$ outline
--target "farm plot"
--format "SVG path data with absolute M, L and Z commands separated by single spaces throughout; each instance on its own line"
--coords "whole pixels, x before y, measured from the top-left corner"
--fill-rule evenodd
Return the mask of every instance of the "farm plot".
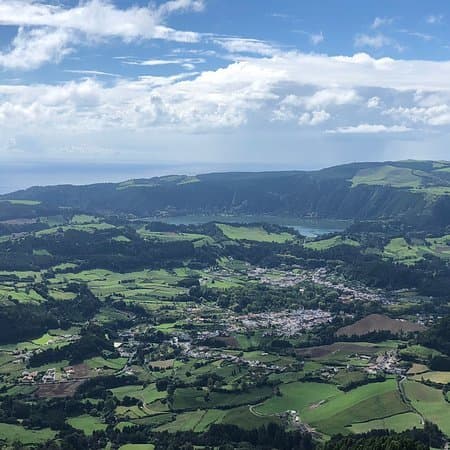
M 304 411 L 304 420 L 326 434 L 344 433 L 348 432 L 348 427 L 355 423 L 364 422 L 408 412 L 410 412 L 410 408 L 402 401 L 397 388 L 396 380 L 390 379 L 384 382 L 378 383 L 373 383 L 357 388 L 346 393 L 341 393 L 315 408 L 310 408 Z
M 73 282 L 86 283 L 93 293 L 101 299 L 111 295 L 121 295 L 125 300 L 134 301 L 140 301 L 145 302 L 155 300 L 167 300 L 188 290 L 177 285 L 183 276 L 175 271 L 157 270 L 152 271 L 148 270 L 138 271 L 140 272 L 117 273 L 106 270 L 96 269 L 74 273 L 56 274 L 54 278 L 50 280 L 53 289 L 62 288 L 68 283 Z
M 407 380 L 404 384 L 406 397 L 407 396 L 414 408 L 428 420 L 434 423 L 448 436 L 450 436 L 450 404 L 445 401 L 442 391 L 415 381 Z
M 399 414 L 381 419 L 372 420 L 367 422 L 355 423 L 349 427 L 349 430 L 355 433 L 365 433 L 372 430 L 381 429 L 391 430 L 397 432 L 401 432 L 409 429 L 418 428 L 422 428 L 423 426 L 421 418 L 418 414 L 410 412 Z

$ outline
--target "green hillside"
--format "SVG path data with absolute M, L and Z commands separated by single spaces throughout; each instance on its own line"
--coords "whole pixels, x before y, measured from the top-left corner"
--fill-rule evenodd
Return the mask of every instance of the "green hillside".
M 169 176 L 132 180 L 116 184 L 110 183 L 81 186 L 68 185 L 44 187 L 35 187 L 3 196 L 0 202 L 0 220 L 23 218 L 55 214 L 62 208 L 72 208 L 90 213 L 105 214 L 132 214 L 138 216 L 193 214 L 267 214 L 297 217 L 311 217 L 337 219 L 422 218 L 447 223 L 450 212 L 450 162 L 402 161 L 381 163 L 355 163 L 314 171 L 264 172 L 256 173 L 214 173 L 195 176 Z

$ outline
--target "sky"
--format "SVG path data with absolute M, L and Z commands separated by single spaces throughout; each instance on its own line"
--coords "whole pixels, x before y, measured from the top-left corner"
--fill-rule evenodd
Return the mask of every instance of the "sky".
M 104 175 L 90 175 L 108 167 L 114 178 L 134 174 L 233 170 L 310 169 L 354 161 L 408 159 L 450 159 L 450 5 L 447 0 L 378 0 L 323 0 L 317 1 L 279 0 L 167 0 L 163 1 L 95 0 L 0 0 L 0 185 L 10 185 L 7 174 L 17 170 L 22 179 L 13 186 L 23 184 L 39 172 L 41 177 L 89 181 Z

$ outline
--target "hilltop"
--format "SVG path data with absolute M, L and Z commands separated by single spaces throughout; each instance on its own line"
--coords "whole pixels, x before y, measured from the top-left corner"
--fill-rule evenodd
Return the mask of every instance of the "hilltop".
M 161 216 L 187 214 L 267 214 L 297 217 L 311 217 L 337 219 L 377 219 L 404 218 L 414 220 L 418 217 L 446 223 L 450 212 L 450 162 L 424 161 L 401 161 L 397 162 L 372 162 L 348 164 L 312 171 L 210 173 L 193 176 L 178 175 L 130 180 L 120 183 L 104 183 L 80 186 L 70 185 L 35 187 L 1 196 L 0 219 L 31 216 L 60 208 L 70 208 L 92 213 L 111 214 L 130 214 L 138 216 Z

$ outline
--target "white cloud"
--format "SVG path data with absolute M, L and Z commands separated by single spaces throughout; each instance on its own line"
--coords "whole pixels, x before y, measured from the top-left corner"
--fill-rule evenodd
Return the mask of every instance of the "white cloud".
M 432 14 L 426 17 L 426 22 L 429 24 L 438 24 L 442 23 L 444 16 L 443 14 Z
M 164 22 L 167 16 L 175 11 L 200 11 L 204 3 L 198 0 L 175 0 L 164 3 L 156 10 L 149 7 L 132 7 L 125 9 L 118 8 L 107 0 L 89 0 L 71 8 L 65 8 L 36 1 L 2 0 L 0 4 L 0 25 L 19 27 L 19 31 L 11 45 L 11 50 L 1 56 L 0 65 L 7 68 L 33 69 L 48 61 L 58 61 L 70 51 L 70 43 L 91 43 L 96 40 L 117 37 L 129 42 L 138 39 L 160 39 L 184 42 L 197 42 L 200 38 L 198 33 L 187 31 L 178 31 L 166 26 Z
M 300 29 L 294 29 L 293 32 L 307 36 L 312 45 L 317 45 L 321 43 L 325 40 L 325 37 L 322 31 L 316 33 L 307 31 Z
M 272 56 L 278 52 L 272 45 L 264 41 L 253 39 L 249 39 L 234 37 L 227 37 L 225 38 L 214 38 L 213 42 L 226 50 L 231 53 L 245 53 L 258 55 L 265 56 Z
M 310 40 L 313 45 L 317 45 L 323 42 L 325 38 L 322 32 L 318 33 L 312 33 L 310 36 Z
M 361 121 L 373 121 L 376 114 L 382 118 L 393 117 L 397 124 L 399 117 L 409 123 L 425 123 L 430 126 L 446 123 L 447 111 L 443 106 L 450 96 L 450 62 L 440 61 L 398 60 L 390 58 L 373 58 L 365 54 L 349 56 L 332 56 L 291 52 L 280 52 L 271 57 L 243 57 L 223 68 L 197 73 L 188 73 L 167 77 L 146 76 L 135 79 L 116 78 L 107 83 L 98 78 L 54 85 L 0 85 L 0 130 L 21 129 L 25 120 L 30 129 L 50 128 L 81 130 L 127 129 L 137 131 L 152 128 L 166 128 L 177 131 L 207 131 L 225 128 L 237 128 L 258 123 L 272 124 L 270 119 L 299 121 L 306 124 L 317 124 L 326 120 L 332 114 L 337 127 L 351 119 Z M 369 125 L 366 132 L 405 132 L 406 125 Z M 355 132 L 355 128 L 341 127 L 340 132 Z M 419 115 L 429 116 L 429 120 L 420 122 Z M 370 99 L 362 102 L 363 96 Z
M 153 66 L 176 65 L 180 65 L 186 68 L 190 69 L 194 68 L 196 64 L 200 64 L 205 62 L 205 59 L 201 58 L 178 58 L 176 59 L 158 59 L 142 60 L 124 59 L 123 64 L 131 65 L 148 66 L 152 67 Z
M 304 113 L 300 116 L 298 121 L 299 125 L 308 125 L 313 126 L 318 125 L 326 121 L 330 118 L 330 114 L 324 110 L 319 110 L 317 111 L 312 111 L 311 113 L 307 112 Z
M 298 116 L 299 110 L 315 111 L 334 106 L 340 106 L 358 102 L 360 98 L 354 89 L 347 89 L 332 88 L 328 89 L 320 89 L 309 95 L 305 96 L 290 94 L 283 98 L 273 113 L 273 121 L 287 121 L 295 119 Z M 310 116 L 307 112 L 301 115 L 301 121 L 310 122 Z
M 380 107 L 381 99 L 377 96 L 376 96 L 369 98 L 369 100 L 367 102 L 367 107 L 371 109 Z
M 64 72 L 69 73 L 84 75 L 89 76 L 102 76 L 119 77 L 119 75 L 113 73 L 95 70 L 91 70 L 85 69 L 87 70 L 79 69 L 65 69 Z
M 200 12 L 204 10 L 205 6 L 203 0 L 170 0 L 163 4 L 159 7 L 158 12 L 163 15 L 167 15 L 172 13 L 176 11 L 189 11 Z
M 334 134 L 369 134 L 392 133 L 402 133 L 410 131 L 412 129 L 402 125 L 395 125 L 389 126 L 381 124 L 367 124 L 365 123 L 354 126 L 339 127 L 335 129 L 331 130 L 327 130 L 327 133 Z
M 89 35 L 103 37 L 113 36 L 129 40 L 140 38 L 147 39 L 165 39 L 185 41 L 196 41 L 200 38 L 197 33 L 176 31 L 161 24 L 164 18 L 163 14 L 167 14 L 176 10 L 175 5 L 166 9 L 163 4 L 158 11 L 147 7 L 131 7 L 127 9 L 119 9 L 111 3 L 105 0 L 91 0 L 71 8 L 65 8 L 37 2 L 25 2 L 17 0 L 2 0 L 0 7 L 0 25 L 6 25 L 52 27 L 62 29 L 75 30 Z M 194 5 L 198 3 L 192 0 L 180 2 L 169 2 L 177 5 L 179 9 L 186 9 L 187 5 Z
M 332 105 L 343 105 L 347 104 L 354 103 L 358 101 L 359 97 L 354 89 L 348 89 L 333 88 L 329 89 L 324 89 L 317 91 L 311 96 L 303 99 L 303 103 L 307 109 L 314 109 L 320 107 L 324 107 Z
M 446 104 L 440 104 L 428 107 L 400 107 L 392 108 L 386 111 L 385 114 L 395 117 L 400 117 L 408 120 L 414 123 L 422 123 L 433 126 L 441 126 L 450 124 L 450 106 Z
M 11 48 L 8 52 L 0 53 L 0 66 L 9 69 L 24 69 L 28 70 L 33 69 L 50 60 L 58 61 L 64 56 L 70 53 L 71 49 L 67 46 L 71 40 L 69 33 L 65 30 L 44 28 L 34 29 L 27 31 L 21 27 L 12 43 Z
M 435 37 L 431 35 L 425 33 L 409 31 L 406 31 L 408 35 L 419 38 L 420 39 L 424 41 L 429 42 L 435 39 Z
M 391 38 L 380 33 L 375 35 L 359 34 L 355 36 L 354 43 L 355 47 L 368 47 L 378 49 L 389 46 L 395 47 L 397 50 L 401 50 L 401 46 L 397 42 Z
M 371 26 L 372 29 L 377 29 L 384 26 L 392 24 L 394 20 L 393 18 L 385 17 L 376 17 L 373 22 Z

